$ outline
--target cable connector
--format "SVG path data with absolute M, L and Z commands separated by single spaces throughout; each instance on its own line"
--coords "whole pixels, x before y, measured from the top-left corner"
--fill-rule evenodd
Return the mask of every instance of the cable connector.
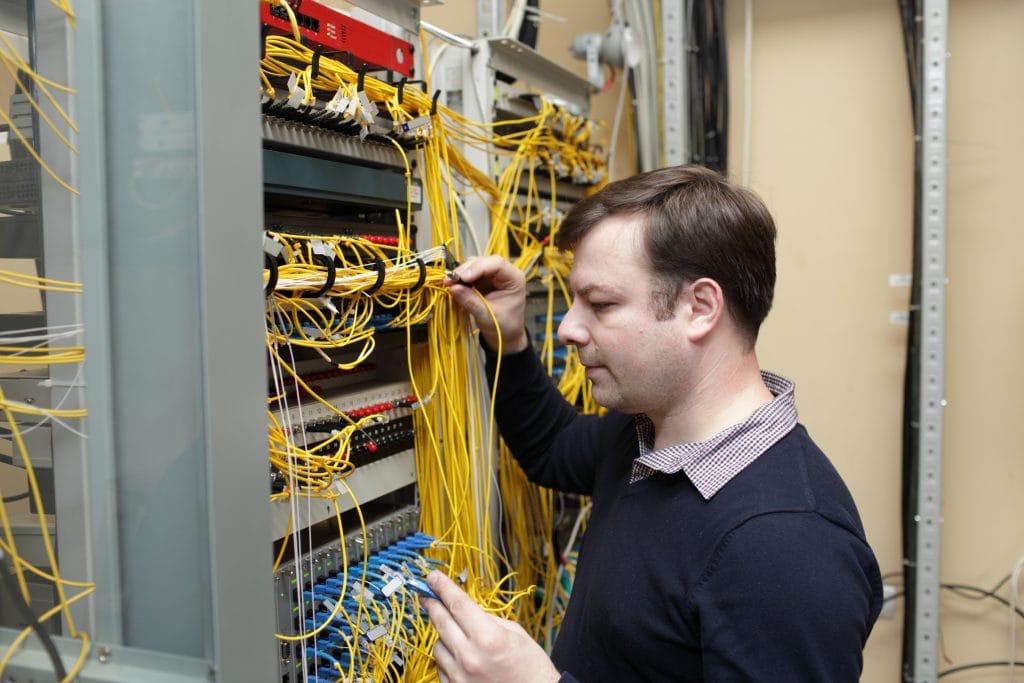
M 451 280 L 456 283 L 461 283 L 462 281 L 460 276 L 456 273 L 456 269 L 461 265 L 449 248 L 445 245 L 442 245 L 442 249 L 445 265 L 445 275 Z

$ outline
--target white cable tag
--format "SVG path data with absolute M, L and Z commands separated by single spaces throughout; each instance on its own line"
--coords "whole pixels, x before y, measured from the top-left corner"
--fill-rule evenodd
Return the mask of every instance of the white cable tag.
M 275 258 L 280 255 L 283 249 L 283 245 L 264 233 L 263 240 L 263 244 L 264 252 Z
M 395 575 L 381 588 L 381 590 L 385 597 L 390 597 L 396 591 L 404 585 L 405 581 L 401 576 Z
M 312 253 L 327 257 L 333 257 L 333 250 L 325 243 L 319 239 L 312 239 L 309 243 Z
M 358 581 L 353 581 L 351 585 L 351 594 L 357 601 L 366 602 L 371 602 L 375 599 L 373 593 L 368 589 L 362 587 Z
M 383 116 L 375 115 L 370 127 L 373 133 L 382 135 L 386 135 L 392 132 L 393 126 L 393 121 Z
M 359 91 L 358 96 L 363 114 L 366 116 L 366 122 L 369 123 L 378 112 L 378 108 L 375 103 L 371 102 L 368 98 L 365 91 Z
M 344 112 L 345 116 L 349 118 L 355 118 L 356 115 L 359 109 L 359 102 L 358 98 L 354 98 L 349 101 L 348 106 Z
M 302 87 L 297 85 L 297 75 L 294 71 L 288 80 L 289 96 L 287 106 L 293 108 L 297 108 L 304 102 L 306 95 L 306 91 Z
M 322 296 L 317 299 L 318 304 L 322 307 L 337 315 L 338 311 L 336 307 L 328 296 Z
M 349 106 L 351 102 L 350 98 L 344 95 L 343 91 L 339 88 L 333 98 L 327 103 L 326 107 L 329 111 L 340 114 L 344 112 Z
M 379 624 L 365 632 L 366 637 L 370 642 L 374 642 L 387 635 L 387 628 L 383 625 Z
M 406 122 L 395 122 L 395 131 L 403 134 L 414 133 L 423 128 L 425 128 L 427 133 L 430 128 L 430 119 L 426 116 L 421 116 Z

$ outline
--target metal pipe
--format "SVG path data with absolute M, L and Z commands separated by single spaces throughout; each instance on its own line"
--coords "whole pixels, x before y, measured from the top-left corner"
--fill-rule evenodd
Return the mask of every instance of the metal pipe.
M 479 48 L 475 42 L 452 33 L 446 30 L 421 20 L 420 26 L 429 33 L 456 46 L 465 48 L 470 50 L 471 54 L 476 54 Z

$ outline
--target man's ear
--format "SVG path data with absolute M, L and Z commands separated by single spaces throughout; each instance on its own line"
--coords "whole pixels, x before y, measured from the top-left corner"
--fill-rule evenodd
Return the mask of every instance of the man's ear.
M 686 289 L 684 295 L 688 299 L 689 323 L 687 333 L 688 339 L 692 342 L 698 342 L 703 339 L 719 325 L 725 312 L 725 302 L 721 286 L 715 280 L 708 278 L 699 278 L 691 283 Z

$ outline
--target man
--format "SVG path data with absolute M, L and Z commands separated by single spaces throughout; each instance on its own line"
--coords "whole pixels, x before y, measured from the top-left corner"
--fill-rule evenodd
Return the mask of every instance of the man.
M 558 230 L 558 245 L 575 251 L 570 283 L 574 301 L 558 330 L 560 340 L 577 348 L 596 401 L 610 409 L 605 417 L 579 416 L 548 381 L 524 330 L 525 283 L 522 274 L 501 258 L 472 258 L 459 267 L 450 294 L 477 321 L 493 378 L 499 347 L 502 354 L 495 406 L 501 432 L 530 479 L 548 487 L 592 496 L 592 511 L 579 561 L 572 596 L 550 660 L 519 626 L 485 614 L 448 578 L 433 572 L 428 581 L 441 600 L 427 600 L 427 610 L 440 635 L 435 654 L 442 681 L 581 681 L 766 681 L 784 683 L 859 680 L 864 644 L 881 607 L 881 579 L 852 498 L 836 471 L 797 421 L 792 381 L 760 370 L 754 347 L 759 328 L 771 306 L 775 281 L 774 222 L 759 198 L 706 168 L 687 166 L 657 170 L 614 183 L 576 205 Z M 499 324 L 496 328 L 478 295 L 484 294 Z

